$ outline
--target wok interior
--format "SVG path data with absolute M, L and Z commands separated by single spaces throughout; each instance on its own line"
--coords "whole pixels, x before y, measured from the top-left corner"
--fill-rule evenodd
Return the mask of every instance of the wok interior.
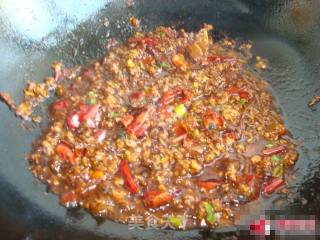
M 190 31 L 199 29 L 204 22 L 215 25 L 215 38 L 225 34 L 240 41 L 253 41 L 254 53 L 268 59 L 271 69 L 261 75 L 269 82 L 274 95 L 281 107 L 286 124 L 297 142 L 300 152 L 300 158 L 295 167 L 297 179 L 289 181 L 293 194 L 288 196 L 289 203 L 285 203 L 280 209 L 270 201 L 253 209 L 255 203 L 246 208 L 246 215 L 242 216 L 242 222 L 262 214 L 280 215 L 307 214 L 319 215 L 319 184 L 319 138 L 320 134 L 318 125 L 319 111 L 307 109 L 307 103 L 311 97 L 319 93 L 318 79 L 320 74 L 316 67 L 320 64 L 318 39 L 320 34 L 319 23 L 319 4 L 316 0 L 303 3 L 299 1 L 213 1 L 186 1 L 182 0 L 170 1 L 136 1 L 134 6 L 128 8 L 123 1 L 111 1 L 84 22 L 75 22 L 72 31 L 68 26 L 68 21 L 62 21 L 56 31 L 39 40 L 17 34 L 5 21 L 1 22 L 1 28 L 5 34 L 0 37 L 0 51 L 6 60 L 0 67 L 0 89 L 11 93 L 15 98 L 19 100 L 25 79 L 34 79 L 39 81 L 48 74 L 50 63 L 54 60 L 62 60 L 67 66 L 88 63 L 93 59 L 102 55 L 105 48 L 106 39 L 113 37 L 122 40 L 129 36 L 132 31 L 127 22 L 128 16 L 133 15 L 140 19 L 145 30 L 151 29 L 159 25 L 172 26 Z M 24 230 L 31 232 L 37 227 L 49 235 L 58 231 L 64 236 L 84 238 L 101 235 L 123 239 L 134 237 L 148 239 L 177 238 L 200 238 L 198 230 L 186 231 L 128 230 L 128 226 L 106 220 L 99 225 L 90 215 L 81 211 L 67 211 L 59 205 L 56 197 L 51 194 L 43 195 L 45 188 L 27 170 L 28 163 L 23 160 L 25 154 L 29 152 L 31 141 L 40 133 L 38 129 L 30 133 L 19 128 L 19 121 L 14 119 L 4 106 L 0 105 L 2 124 L 0 128 L 1 137 L 0 146 L 3 151 L 1 173 L 2 198 L 1 214 Z M 232 231 L 236 228 L 228 228 L 219 231 Z M 276 209 L 270 212 L 263 209 Z

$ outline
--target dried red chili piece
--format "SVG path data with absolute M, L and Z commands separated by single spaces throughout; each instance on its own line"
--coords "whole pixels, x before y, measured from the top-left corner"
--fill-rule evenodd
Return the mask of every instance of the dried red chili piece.
M 165 205 L 169 203 L 173 200 L 173 196 L 168 192 L 155 191 L 145 192 L 143 199 L 144 197 L 144 205 L 148 208 L 156 208 Z
M 149 45 L 156 45 L 160 42 L 155 38 L 147 37 L 143 37 L 139 38 L 129 38 L 128 41 L 130 43 L 139 43 Z
M 282 185 L 283 185 L 284 181 L 282 178 L 278 178 L 274 179 L 268 183 L 264 186 L 263 191 L 264 195 L 269 195 L 275 191 Z
M 68 99 L 61 99 L 57 100 L 51 103 L 50 108 L 51 110 L 55 111 L 67 109 L 69 107 L 70 103 Z
M 207 190 L 210 190 L 215 188 L 221 184 L 221 182 L 216 180 L 208 180 L 204 181 L 198 180 L 194 183 L 196 183 L 196 185 Z
M 222 117 L 216 112 L 212 111 L 208 111 L 204 117 L 203 120 L 205 127 L 210 130 L 211 129 L 215 128 L 216 127 L 222 127 L 224 122 Z
M 128 163 L 124 160 L 123 160 L 120 162 L 119 169 L 124 179 L 125 183 L 126 187 L 127 186 L 131 193 L 137 193 L 139 189 L 138 190 L 138 186 L 134 180 L 134 179 L 131 173 Z
M 284 152 L 286 150 L 285 146 L 281 145 L 273 148 L 268 148 L 263 150 L 263 155 L 268 156 L 269 156 L 280 153 Z
M 59 143 L 56 147 L 55 150 L 56 152 L 62 159 L 67 161 L 73 165 L 76 164 L 75 154 L 74 153 L 71 148 L 67 145 L 63 143 Z

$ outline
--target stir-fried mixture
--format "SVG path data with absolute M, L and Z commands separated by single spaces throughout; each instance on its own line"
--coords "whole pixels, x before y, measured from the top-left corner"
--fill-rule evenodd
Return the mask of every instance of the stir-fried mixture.
M 154 216 L 161 222 L 169 221 L 175 227 L 223 226 L 233 223 L 235 213 L 240 205 L 254 200 L 261 196 L 267 197 L 286 184 L 285 176 L 298 157 L 297 151 L 267 89 L 267 84 L 247 67 L 250 44 L 244 44 L 237 48 L 232 40 L 213 41 L 209 33 L 213 26 L 206 25 L 199 32 L 193 33 L 161 27 L 149 33 L 137 32 L 124 43 L 110 43 L 108 54 L 86 67 L 77 68 L 67 79 L 61 66 L 57 65 L 60 75 L 49 82 L 54 83 L 57 99 L 49 106 L 50 122 L 47 129 L 34 145 L 34 149 L 30 156 L 31 169 L 34 175 L 49 185 L 51 190 L 60 196 L 60 203 L 68 207 L 83 207 L 94 215 L 128 223 L 132 216 L 141 216 L 146 224 L 149 217 Z M 256 66 L 266 68 L 265 62 L 259 61 Z M 187 221 L 182 221 L 182 216 L 188 216 Z

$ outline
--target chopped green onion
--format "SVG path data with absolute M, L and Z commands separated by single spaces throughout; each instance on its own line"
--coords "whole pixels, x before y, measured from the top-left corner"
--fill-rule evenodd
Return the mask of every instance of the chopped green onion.
M 97 93 L 93 91 L 89 91 L 87 94 L 86 98 L 86 102 L 87 104 L 91 104 L 92 105 L 97 103 Z
M 112 118 L 118 118 L 120 115 L 120 113 L 118 112 L 112 112 L 111 115 Z
M 126 133 L 122 131 L 118 133 L 118 138 L 123 139 L 127 138 L 126 137 Z
M 211 130 L 215 128 L 215 124 L 211 123 L 210 122 L 208 129 Z
M 183 225 L 183 221 L 181 216 L 169 216 L 168 219 L 171 224 L 175 227 L 178 228 L 182 226 Z
M 159 64 L 161 68 L 169 68 L 169 64 L 165 62 L 160 62 L 160 64 Z
M 271 161 L 276 162 L 280 162 L 281 159 L 280 158 L 278 155 L 272 155 L 271 157 Z
M 205 201 L 205 205 L 204 205 L 206 213 L 207 213 L 207 221 L 211 224 L 213 224 L 216 220 L 216 219 L 213 206 L 210 203 L 206 202 Z
M 278 145 L 278 142 L 276 141 L 272 141 L 274 142 L 271 142 L 265 145 L 267 146 L 264 147 L 268 148 L 272 148 Z
M 277 166 L 273 169 L 272 176 L 274 177 L 278 177 L 276 178 L 282 177 L 283 173 L 283 165 L 281 164 Z
M 242 98 L 241 98 L 239 102 L 240 102 L 241 105 L 243 105 L 247 103 L 247 100 Z
M 186 106 L 185 108 L 184 104 L 181 104 L 177 106 L 174 111 L 175 111 L 176 115 L 179 117 L 183 117 L 184 115 L 187 111 Z

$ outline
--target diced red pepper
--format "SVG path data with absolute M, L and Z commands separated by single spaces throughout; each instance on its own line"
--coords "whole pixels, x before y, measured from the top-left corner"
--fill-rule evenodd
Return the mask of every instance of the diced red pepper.
M 182 90 L 178 88 L 176 89 L 172 89 L 165 92 L 163 94 L 159 102 L 159 107 L 161 108 L 173 102 L 178 95 L 182 94 Z
M 69 115 L 67 118 L 67 125 L 71 128 L 78 128 L 81 124 L 83 121 L 88 120 L 94 121 L 97 116 L 99 112 L 100 104 L 91 105 L 87 105 L 81 104 L 79 107 L 79 111 L 71 113 Z M 95 124 L 91 124 L 92 126 Z
M 161 109 L 167 105 L 171 103 L 177 98 L 179 98 L 181 103 L 183 103 L 183 104 L 189 101 L 193 96 L 193 92 L 189 90 L 185 89 L 183 90 L 179 88 L 174 88 L 176 89 L 172 89 L 165 92 L 163 94 L 159 101 L 159 108 Z
M 241 90 L 238 94 L 239 94 L 240 98 L 243 99 L 249 100 L 251 97 L 249 93 L 245 90 Z
M 161 111 L 162 116 L 164 116 L 164 118 L 166 118 L 170 117 L 171 113 L 172 113 L 173 107 L 171 106 L 168 106 L 164 107 Z
M 143 125 L 142 125 L 135 129 L 136 130 L 132 133 L 138 138 L 143 137 L 145 133 L 146 129 L 147 128 L 145 124 Z
M 175 137 L 174 141 L 177 142 L 182 140 L 186 138 L 187 136 L 187 129 L 182 123 L 178 122 L 179 123 L 176 123 L 174 128 L 175 134 L 176 137 Z
M 136 135 L 134 136 L 139 137 L 143 136 L 145 131 L 146 127 L 145 123 L 147 119 L 152 113 L 154 110 L 154 108 L 150 106 L 151 107 L 148 107 L 146 111 L 141 112 L 138 116 L 136 116 L 132 123 L 128 126 L 127 130 L 129 135 Z
M 90 78 L 88 79 L 93 78 L 94 74 L 94 72 L 90 69 L 84 69 L 82 73 L 82 76 L 85 78 Z
M 105 129 L 98 129 L 100 130 L 96 131 L 94 135 L 98 142 L 101 142 L 99 143 L 103 142 L 106 137 L 106 133 L 107 133 Z
M 63 110 L 68 108 L 70 104 L 68 100 L 69 99 L 59 99 L 61 100 L 57 100 L 52 103 L 51 102 L 50 109 L 54 111 Z
M 155 38 L 147 37 L 142 37 L 140 38 L 129 38 L 128 41 L 130 43 L 139 43 L 154 46 L 152 45 L 156 45 L 160 42 Z
M 77 202 L 77 198 L 76 194 L 72 191 L 68 192 L 67 192 L 60 195 L 59 200 L 60 204 L 67 206 L 69 205 Z
M 235 57 L 219 56 L 209 56 L 207 59 L 208 62 L 217 63 L 232 63 L 236 62 L 237 59 Z
M 284 152 L 286 150 L 285 146 L 281 145 L 273 148 L 267 148 L 263 150 L 263 155 L 267 156 L 271 156 L 272 155 Z
M 204 181 L 198 180 L 196 181 L 196 185 L 207 190 L 210 190 L 215 188 L 222 182 L 215 180 L 208 180 Z
M 168 192 L 155 191 L 145 192 L 143 199 L 144 197 L 144 203 L 147 208 L 156 208 L 165 205 L 169 203 L 173 200 L 173 196 Z
M 74 128 L 78 128 L 81 124 L 81 120 L 79 115 L 76 113 L 71 113 L 67 118 L 67 123 L 68 127 L 74 129 Z
M 134 179 L 131 173 L 128 163 L 124 160 L 123 160 L 120 162 L 119 169 L 124 179 L 126 185 L 130 191 L 130 192 L 134 194 L 138 192 L 138 186 L 134 180 Z
M 245 176 L 244 180 L 246 184 L 247 184 L 251 183 L 255 176 L 252 174 L 249 174 L 245 175 Z
M 263 189 L 263 193 L 266 195 L 270 195 L 271 194 L 275 191 L 282 185 L 283 185 L 284 181 L 282 178 L 277 178 L 273 180 L 265 185 Z
M 69 163 L 73 165 L 76 164 L 76 160 L 75 155 L 71 148 L 65 144 L 64 143 L 60 143 L 56 146 L 55 150 L 58 155 L 64 160 L 68 161 Z
M 248 91 L 244 88 L 240 88 L 233 86 L 232 86 L 228 88 L 227 87 L 226 91 L 231 94 L 238 94 L 240 98 L 248 100 L 252 99 L 251 98 L 251 97 Z
M 134 119 L 133 115 L 129 114 L 126 114 L 128 115 L 123 115 L 125 116 L 121 117 L 120 122 L 126 127 L 127 127 L 132 123 Z
M 204 117 L 203 121 L 206 128 L 209 129 L 213 125 L 215 127 L 219 127 L 223 126 L 223 119 L 217 112 L 209 111 L 208 111 Z
M 95 105 L 90 105 L 86 106 L 85 110 L 82 113 L 81 111 L 82 116 L 82 120 L 94 119 L 97 115 L 99 112 L 100 104 L 93 104 Z
M 132 93 L 129 97 L 130 100 L 141 100 L 145 97 L 145 93 L 142 91 L 140 92 L 136 92 Z
M 181 103 L 185 104 L 186 103 L 193 97 L 193 92 L 189 90 L 183 90 L 182 93 L 181 99 Z

